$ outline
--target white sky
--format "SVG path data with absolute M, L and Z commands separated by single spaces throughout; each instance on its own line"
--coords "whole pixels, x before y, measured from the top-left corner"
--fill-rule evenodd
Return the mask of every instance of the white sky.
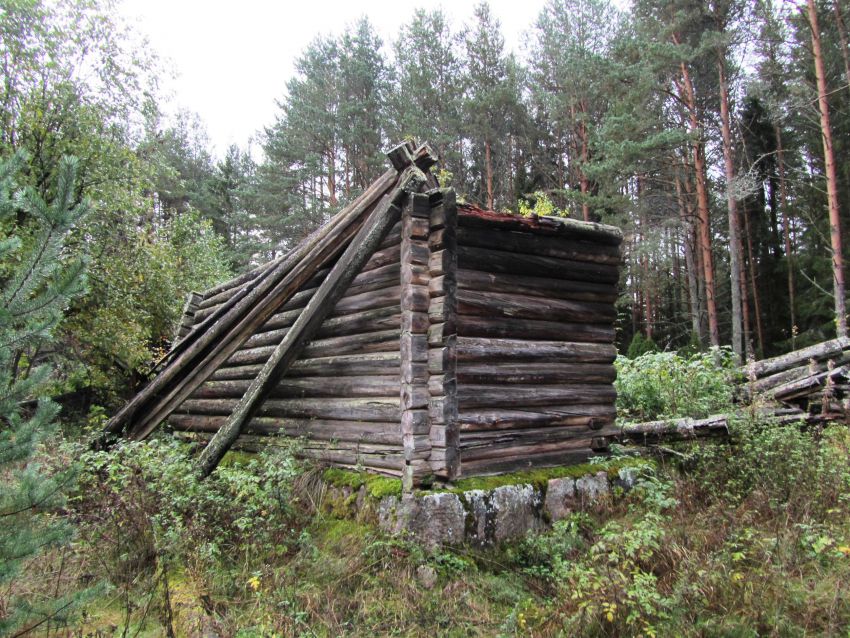
M 124 0 L 120 10 L 138 30 L 148 36 L 155 51 L 167 61 L 178 77 L 163 87 L 171 93 L 174 105 L 198 113 L 206 126 L 216 154 L 220 156 L 232 142 L 244 147 L 259 129 L 272 123 L 277 110 L 275 100 L 282 97 L 287 79 L 293 74 L 293 61 L 318 34 L 338 34 L 363 15 L 367 15 L 386 46 L 417 7 L 429 9 L 442 5 L 455 30 L 471 18 L 476 0 L 457 0 L 440 3 L 426 2 L 418 3 L 383 0 L 305 0 L 297 3 L 286 1 L 241 0 L 237 2 L 216 0 Z M 493 13 L 500 19 L 508 48 L 521 54 L 524 33 L 531 27 L 544 4 L 544 0 L 489 0 Z

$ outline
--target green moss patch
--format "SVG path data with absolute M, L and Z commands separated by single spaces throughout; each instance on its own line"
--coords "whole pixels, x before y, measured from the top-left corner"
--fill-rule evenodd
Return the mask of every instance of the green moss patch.
M 387 496 L 400 496 L 402 492 L 402 485 L 400 479 L 384 476 L 363 471 L 359 472 L 337 468 L 328 468 L 323 473 L 323 478 L 325 482 L 336 487 L 349 487 L 354 490 L 358 490 L 365 485 L 367 495 L 374 499 L 379 500 Z

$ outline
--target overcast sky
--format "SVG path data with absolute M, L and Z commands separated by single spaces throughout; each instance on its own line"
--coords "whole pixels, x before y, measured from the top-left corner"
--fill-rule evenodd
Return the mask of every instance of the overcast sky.
M 314 37 L 320 34 L 337 34 L 363 15 L 367 15 L 386 45 L 410 17 L 416 7 L 435 8 L 441 4 L 428 1 L 420 4 L 386 0 L 303 0 L 299 2 L 250 0 L 124 0 L 121 10 L 140 31 L 148 36 L 154 49 L 169 62 L 178 77 L 165 88 L 171 92 L 174 104 L 198 113 L 206 125 L 217 155 L 221 155 L 231 142 L 244 146 L 257 130 L 272 123 L 276 110 L 275 100 L 282 97 L 286 80 L 293 74 L 293 62 Z M 502 24 L 507 46 L 520 54 L 524 35 L 536 19 L 545 0 L 490 0 L 491 8 Z M 457 0 L 441 3 L 455 30 L 471 18 L 475 0 Z

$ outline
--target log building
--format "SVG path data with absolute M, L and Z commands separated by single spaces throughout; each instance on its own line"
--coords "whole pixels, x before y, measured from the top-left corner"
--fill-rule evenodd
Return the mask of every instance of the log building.
M 303 455 L 330 463 L 403 476 L 409 488 L 431 475 L 443 479 L 579 461 L 605 446 L 605 436 L 615 432 L 614 325 L 622 234 L 617 228 L 567 219 L 500 214 L 457 203 L 452 189 L 440 189 L 429 170 L 435 160 L 427 146 L 400 145 L 388 154 L 394 166 L 340 213 L 283 257 L 201 294 L 190 295 L 176 341 L 149 384 L 110 420 L 107 431 L 142 440 L 164 421 L 175 431 L 212 439 L 208 447 L 261 446 L 273 435 L 304 437 Z

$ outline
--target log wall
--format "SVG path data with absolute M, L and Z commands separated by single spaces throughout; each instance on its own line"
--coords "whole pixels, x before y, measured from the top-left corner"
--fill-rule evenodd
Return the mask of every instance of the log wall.
M 582 460 L 605 444 L 601 437 L 612 432 L 615 417 L 614 322 L 620 259 L 618 234 L 604 227 L 502 216 L 462 207 L 457 221 L 456 320 L 457 443 L 463 475 L 509 471 L 527 467 Z
M 394 227 L 326 319 L 316 337 L 273 390 L 239 438 L 239 447 L 255 448 L 265 437 L 276 435 L 304 437 L 303 455 L 339 465 L 368 467 L 401 476 L 406 460 L 400 431 L 402 400 L 399 394 L 401 363 L 402 222 Z M 202 439 L 210 437 L 221 426 L 271 354 L 330 270 L 326 267 L 315 274 L 238 349 L 169 417 L 169 424 L 177 431 L 196 433 Z M 209 293 L 198 303 L 193 318 L 196 325 L 204 320 L 241 288 L 238 284 Z

